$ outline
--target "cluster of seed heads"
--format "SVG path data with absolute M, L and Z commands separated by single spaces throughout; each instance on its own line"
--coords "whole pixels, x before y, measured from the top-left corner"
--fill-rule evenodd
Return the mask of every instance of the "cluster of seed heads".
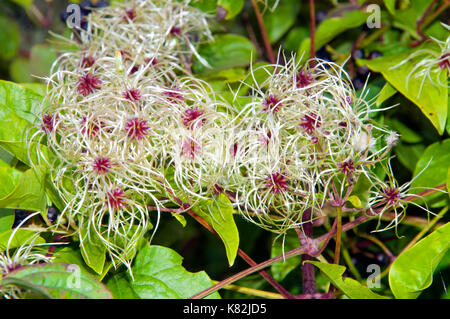
M 205 82 L 193 77 L 185 67 L 193 57 L 208 66 L 207 62 L 197 53 L 198 44 L 212 39 L 208 26 L 208 16 L 189 6 L 189 2 L 146 0 L 136 0 L 129 3 L 94 11 L 88 18 L 87 30 L 71 41 L 79 50 L 61 55 L 51 71 L 40 126 L 31 140 L 38 138 L 53 150 L 55 157 L 50 160 L 52 178 L 66 206 L 56 222 L 56 230 L 65 227 L 78 230 L 82 249 L 94 237 L 106 246 L 113 262 L 129 265 L 137 244 L 150 230 L 158 227 L 160 210 L 179 206 L 183 209 L 190 209 L 203 200 L 217 200 L 219 194 L 226 194 L 235 209 L 251 221 L 266 229 L 282 234 L 291 228 L 301 226 L 305 209 L 311 209 L 313 218 L 318 217 L 326 205 L 343 205 L 362 175 L 367 180 L 371 195 L 367 209 L 401 207 L 407 190 L 385 182 L 373 173 L 373 166 L 387 162 L 391 148 L 396 144 L 399 135 L 379 127 L 371 121 L 372 110 L 366 99 L 366 93 L 357 96 L 342 66 L 320 60 L 309 61 L 302 68 L 293 56 L 281 65 L 264 66 L 261 71 L 267 74 L 266 80 L 258 82 L 251 68 L 250 102 L 239 108 L 224 100 Z

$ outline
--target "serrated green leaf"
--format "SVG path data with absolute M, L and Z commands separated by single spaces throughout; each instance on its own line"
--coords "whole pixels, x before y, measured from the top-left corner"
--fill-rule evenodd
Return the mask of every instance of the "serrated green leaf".
M 17 270 L 11 272 L 6 276 L 2 278 L 2 284 L 18 284 L 21 286 L 26 283 L 26 287 L 31 287 L 44 292 L 50 297 L 58 299 L 111 299 L 112 295 L 106 287 L 83 269 L 73 265 L 65 264 L 52 263 L 50 264 L 40 264 L 23 267 Z
M 417 298 L 423 290 L 431 285 L 433 277 L 433 272 L 450 247 L 450 223 L 447 223 L 436 230 L 397 257 L 391 267 L 389 273 L 389 282 L 391 290 L 396 298 L 407 299 Z
M 244 0 L 218 0 L 217 2 L 217 6 L 220 6 L 227 11 L 227 13 L 225 17 L 225 20 L 229 20 L 233 18 L 240 13 L 243 8 L 244 4 Z
M 193 208 L 193 211 L 208 222 L 218 234 L 224 243 L 228 260 L 230 266 L 232 266 L 236 257 L 239 246 L 239 233 L 233 217 L 233 208 L 231 203 L 227 197 L 223 193 L 216 197 L 216 201 L 208 200 L 202 200 L 198 205 Z
M 194 72 L 200 75 L 210 75 L 219 71 L 239 67 L 244 67 L 249 65 L 253 54 L 253 60 L 257 60 L 257 51 L 252 42 L 243 36 L 232 34 L 223 34 L 216 36 L 213 42 L 202 45 L 198 50 L 199 54 L 207 61 L 211 68 L 206 68 L 199 60 L 194 60 L 193 67 Z
M 444 86 L 433 84 L 428 80 L 424 80 L 422 88 L 422 78 L 415 78 L 414 68 L 417 63 L 417 59 L 407 60 L 413 52 L 402 52 L 402 53 L 381 57 L 371 60 L 356 60 L 359 65 L 365 64 L 373 71 L 382 73 L 384 77 L 393 87 L 418 106 L 422 112 L 431 122 L 440 134 L 444 133 L 448 109 L 448 88 Z M 426 43 L 416 50 L 426 49 L 433 50 L 437 49 L 432 43 Z M 442 84 L 446 79 L 446 72 L 442 71 L 439 75 Z M 395 67 L 406 60 L 409 61 L 398 67 Z
M 357 281 L 351 278 L 347 278 L 343 277 L 346 268 L 343 266 L 335 264 L 330 264 L 314 261 L 305 261 L 312 264 L 319 268 L 330 281 L 336 287 L 340 290 L 348 297 L 352 299 L 389 299 L 389 298 L 375 293 L 370 289 L 368 287 L 364 286 Z
M 211 280 L 204 271 L 193 273 L 186 271 L 182 266 L 182 257 L 174 251 L 168 248 L 160 246 L 146 246 L 139 251 L 132 266 L 133 280 L 128 275 L 127 279 L 133 290 L 140 298 L 147 299 L 185 299 L 212 286 Z M 211 298 L 221 298 L 217 293 L 208 296 Z

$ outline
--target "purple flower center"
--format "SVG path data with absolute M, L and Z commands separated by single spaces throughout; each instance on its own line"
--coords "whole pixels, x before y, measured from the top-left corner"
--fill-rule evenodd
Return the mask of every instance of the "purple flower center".
M 348 160 L 338 164 L 340 171 L 347 175 L 349 175 L 354 172 L 355 169 L 353 160 Z
M 274 173 L 264 179 L 267 181 L 267 182 L 265 186 L 270 189 L 271 192 L 275 194 L 279 194 L 286 191 L 288 186 L 288 181 L 286 177 L 278 172 Z
M 308 133 L 306 134 L 312 135 L 315 130 L 315 129 L 320 127 L 322 123 L 321 117 L 314 113 L 309 113 L 301 118 L 301 122 L 299 125 Z
M 446 53 L 440 58 L 440 62 L 438 64 L 440 68 L 444 69 L 446 68 L 450 68 L 450 53 Z
M 176 87 L 172 87 L 171 89 L 167 90 L 164 91 L 163 94 L 166 95 L 168 100 L 175 103 L 179 101 L 184 99 L 183 94 L 182 96 L 180 88 Z
M 77 87 L 78 91 L 81 95 L 86 96 L 92 93 L 96 90 L 100 89 L 100 85 L 102 84 L 102 81 L 90 73 L 88 73 L 85 75 L 80 77 L 78 81 L 78 85 Z
M 95 58 L 89 55 L 88 56 L 84 56 L 81 61 L 81 67 L 84 68 L 88 68 L 92 67 L 95 62 Z
M 201 151 L 201 147 L 198 142 L 195 139 L 191 138 L 187 138 L 182 144 L 182 149 L 181 151 L 182 155 L 192 160 L 195 158 L 196 154 L 197 154 Z
M 97 135 L 104 123 L 103 121 L 96 120 L 92 120 L 88 122 L 87 121 L 87 117 L 85 116 L 84 115 L 81 121 L 81 132 L 82 134 L 86 134 L 91 137 L 97 136 Z
M 269 113 L 270 112 L 274 112 L 274 113 L 279 111 L 279 108 L 283 105 L 280 103 L 280 99 L 277 96 L 273 94 L 269 94 L 264 100 L 262 103 L 263 107 L 265 112 Z
M 260 136 L 260 142 L 262 146 L 268 146 L 269 143 L 271 138 L 272 138 L 272 135 L 270 130 L 268 130 L 267 133 L 262 133 Z
M 54 117 L 53 115 L 49 113 L 50 114 L 43 114 L 41 127 L 44 132 L 52 132 L 54 129 Z
M 181 28 L 178 26 L 173 26 L 170 30 L 170 32 L 169 30 L 170 35 L 174 36 L 178 36 L 181 35 Z
M 108 158 L 104 157 L 99 157 L 94 159 L 93 168 L 94 172 L 99 175 L 102 175 L 108 173 L 112 166 L 111 162 Z
M 131 101 L 138 101 L 141 99 L 141 95 L 139 90 L 134 88 L 132 89 L 127 90 L 123 93 L 123 97 Z
M 137 118 L 134 118 L 127 121 L 125 129 L 129 138 L 133 139 L 140 140 L 144 138 L 148 133 L 149 127 L 146 120 L 141 119 Z
M 192 129 L 195 127 L 200 127 L 204 125 L 206 121 L 205 117 L 199 121 L 198 118 L 199 118 L 204 114 L 204 110 L 200 110 L 196 107 L 193 107 L 195 108 L 185 110 L 184 114 L 182 116 L 183 123 L 188 129 Z
M 299 88 L 303 88 L 309 85 L 313 82 L 313 78 L 311 73 L 309 73 L 305 70 L 301 70 L 301 71 L 297 73 L 296 77 L 297 87 Z
M 115 209 L 113 210 L 118 210 L 124 207 L 126 198 L 125 199 L 124 191 L 120 188 L 115 188 L 112 192 L 108 192 L 107 195 L 107 202 L 111 208 Z
M 136 15 L 136 13 L 134 9 L 127 9 L 125 12 L 125 19 L 127 18 L 132 21 L 133 20 L 135 19 Z
M 389 205 L 396 205 L 401 198 L 401 196 L 398 190 L 394 187 L 388 187 L 384 189 L 383 188 L 383 193 L 382 195 L 388 206 Z

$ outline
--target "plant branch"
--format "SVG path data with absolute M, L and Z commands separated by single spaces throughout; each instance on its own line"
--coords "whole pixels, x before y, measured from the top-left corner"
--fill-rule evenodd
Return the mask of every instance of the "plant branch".
M 301 258 L 302 282 L 302 286 L 303 294 L 315 294 L 317 291 L 315 277 L 314 269 L 314 265 L 310 263 L 305 263 L 305 261 L 313 260 L 312 256 L 305 254 L 303 254 Z M 308 248 L 313 234 L 311 218 L 311 208 L 304 211 L 302 218 L 303 224 L 303 233 L 297 226 L 295 229 L 298 235 L 301 245 Z
M 314 58 L 315 56 L 315 33 L 316 29 L 315 18 L 315 11 L 314 0 L 309 0 L 309 6 L 310 26 L 310 58 Z M 311 68 L 315 65 L 312 63 Z
M 276 60 L 267 33 L 261 13 L 255 0 L 252 0 L 252 5 L 259 25 L 261 34 L 263 41 L 266 53 L 268 59 L 272 64 L 276 64 Z
M 295 298 L 283 287 L 265 271 L 261 270 L 259 272 L 263 278 L 264 278 L 284 297 L 290 299 Z M 209 225 L 210 224 L 191 210 L 189 210 L 188 213 L 191 216 L 196 220 L 209 231 L 218 236 L 217 232 Z M 244 260 L 251 266 L 256 266 L 257 264 L 253 259 L 246 254 L 243 250 L 239 248 L 238 251 L 238 255 Z

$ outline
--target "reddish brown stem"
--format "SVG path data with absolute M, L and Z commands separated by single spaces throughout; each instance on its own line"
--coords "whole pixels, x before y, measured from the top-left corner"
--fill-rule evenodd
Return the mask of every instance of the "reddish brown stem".
M 315 32 L 316 28 L 315 19 L 315 11 L 314 0 L 309 0 L 309 4 L 310 24 L 310 40 L 311 38 L 310 45 L 310 57 L 311 59 L 315 57 Z M 311 62 L 311 67 L 314 67 L 313 62 Z
M 261 34 L 263 41 L 266 53 L 268 59 L 272 64 L 276 64 L 276 60 L 274 55 L 270 41 L 268 37 L 267 33 L 261 13 L 255 0 L 252 0 L 252 5 L 259 25 Z
M 264 278 L 281 294 L 286 298 L 291 299 L 295 298 L 288 291 L 277 282 L 265 271 L 261 270 L 259 272 L 263 278 Z M 209 225 L 207 221 L 206 221 L 191 210 L 187 212 L 203 226 L 208 230 L 214 234 L 218 235 L 214 229 Z M 257 264 L 253 259 L 246 254 L 243 250 L 239 248 L 238 251 L 238 255 L 243 259 L 251 266 L 256 266 Z

